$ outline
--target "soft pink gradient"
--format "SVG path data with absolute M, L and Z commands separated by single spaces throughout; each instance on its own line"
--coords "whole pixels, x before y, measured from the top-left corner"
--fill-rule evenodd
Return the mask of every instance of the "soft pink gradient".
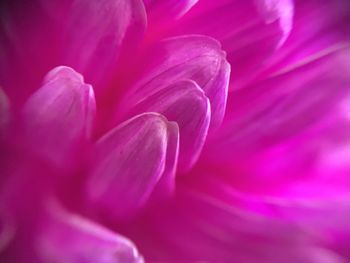
M 0 263 L 130 263 L 153 262 L 186 263 L 191 262 L 236 263 L 350 263 L 350 5 L 348 0 L 319 1 L 315 0 L 199 0 L 195 1 L 151 0 L 32 0 L 7 0 L 0 4 Z

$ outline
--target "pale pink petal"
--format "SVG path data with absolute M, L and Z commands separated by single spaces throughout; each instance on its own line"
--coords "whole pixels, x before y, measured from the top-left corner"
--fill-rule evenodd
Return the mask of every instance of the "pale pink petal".
M 264 66 L 269 57 L 282 45 L 287 38 L 292 28 L 293 12 L 293 4 L 292 0 L 249 0 L 245 1 L 237 0 L 230 1 L 226 0 L 213 1 L 209 0 L 204 0 L 198 2 L 183 19 L 180 23 L 175 25 L 173 30 L 178 34 L 182 34 L 195 33 L 208 35 L 217 39 L 222 43 L 222 47 L 228 53 L 228 60 L 232 67 L 231 89 L 238 89 L 244 86 L 251 81 Z
M 95 112 L 95 100 L 92 86 L 84 83 L 83 77 L 72 69 L 67 67 L 57 67 L 48 73 L 41 88 L 30 97 L 24 107 L 23 111 L 22 124 L 24 131 L 25 144 L 29 146 L 31 151 L 35 152 L 48 159 L 57 165 L 62 165 L 62 162 L 69 161 L 77 147 L 88 139 L 91 133 Z
M 175 123 L 168 122 L 162 115 L 154 113 L 144 113 L 133 118 L 121 124 L 100 139 L 97 143 L 90 176 L 87 183 L 87 192 L 90 202 L 95 204 L 103 214 L 117 218 L 122 218 L 127 217 L 138 210 L 149 198 L 154 189 L 164 173 L 170 173 L 164 176 L 172 178 L 176 166 L 177 158 L 177 153 L 178 127 Z
M 222 120 L 225 112 L 228 85 L 230 73 L 230 67 L 225 58 L 225 54 L 221 49 L 219 43 L 213 39 L 205 36 L 196 36 L 192 35 L 166 39 L 158 43 L 149 50 L 149 54 L 147 67 L 140 79 L 126 96 L 121 108 L 126 108 L 130 107 L 130 101 L 136 103 L 143 99 L 180 80 L 188 79 L 196 82 L 210 100 L 211 108 L 211 126 L 219 126 Z
M 185 171 L 191 168 L 198 158 L 206 139 L 210 121 L 210 103 L 208 99 L 200 88 L 194 81 L 184 80 L 175 83 L 155 93 L 151 96 L 146 98 L 134 107 L 136 108 L 131 112 L 140 112 L 147 111 L 158 112 L 165 116 L 168 120 L 176 122 L 179 126 L 180 136 L 180 144 L 179 167 L 180 171 Z
M 54 206 L 49 208 L 47 215 L 40 224 L 34 239 L 34 245 L 39 257 L 43 262 L 58 263 L 64 262 L 75 263 L 142 263 L 143 259 L 139 254 L 134 244 L 126 238 L 80 216 L 68 212 L 59 207 Z

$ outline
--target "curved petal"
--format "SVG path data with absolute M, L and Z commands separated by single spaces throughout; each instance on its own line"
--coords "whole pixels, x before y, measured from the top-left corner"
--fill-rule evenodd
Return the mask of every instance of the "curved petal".
M 349 195 L 338 197 L 314 198 L 310 192 L 310 196 L 296 196 L 294 192 L 292 195 L 287 194 L 274 197 L 265 197 L 258 195 L 243 193 L 226 183 L 216 179 L 215 176 L 204 177 L 203 174 L 199 177 L 204 181 L 208 178 L 207 182 L 202 184 L 202 189 L 210 196 L 216 196 L 226 203 L 230 205 L 234 204 L 236 209 L 241 209 L 247 213 L 251 213 L 271 219 L 272 218 L 282 221 L 294 226 L 302 228 L 313 234 L 319 244 L 321 244 L 335 253 L 339 253 L 338 257 L 341 262 L 347 262 L 344 260 L 349 258 L 346 248 L 350 237 L 350 226 L 348 220 L 350 214 Z M 317 184 L 313 184 L 307 191 L 312 191 L 312 187 L 317 187 Z
M 176 166 L 177 158 L 177 147 L 178 133 L 178 128 L 176 124 L 169 122 L 161 115 L 154 113 L 146 113 L 137 116 L 121 124 L 100 139 L 96 144 L 96 152 L 93 165 L 90 176 L 87 182 L 87 192 L 89 201 L 97 205 L 102 213 L 117 218 L 121 218 L 128 217 L 139 209 L 149 198 L 151 194 L 165 172 L 171 173 L 165 176 L 173 178 L 172 174 Z
M 142 0 L 103 0 L 99 1 L 79 0 L 34 0 L 29 2 L 14 0 L 4 0 L 1 5 L 0 16 L 0 83 L 6 91 L 12 102 L 17 106 L 21 106 L 28 97 L 38 86 L 41 81 L 42 75 L 57 65 L 67 65 L 82 73 L 90 84 L 91 82 L 97 90 L 102 89 L 111 76 L 121 53 L 127 53 L 138 45 L 146 27 L 146 15 Z
M 228 118 L 227 126 L 221 130 L 222 134 L 217 139 L 204 153 L 205 160 L 210 162 L 215 166 L 227 168 L 227 174 L 231 183 L 238 181 L 244 185 L 244 189 L 273 194 L 282 194 L 286 186 L 300 188 L 293 190 L 299 194 L 319 195 L 324 197 L 341 196 L 349 193 L 350 180 L 347 175 L 350 171 L 349 158 L 350 137 L 348 131 L 350 127 L 349 111 L 350 81 L 349 68 L 350 48 L 343 48 L 307 64 L 281 72 L 250 88 L 236 93 L 235 110 Z M 218 152 L 220 149 L 222 154 L 212 155 L 211 152 Z
M 165 165 L 164 171 L 156 186 L 152 194 L 151 198 L 156 201 L 162 200 L 166 198 L 174 195 L 175 191 L 175 179 L 177 171 L 178 165 L 179 147 L 179 136 L 180 138 L 179 129 L 176 123 L 174 126 L 168 129 L 168 138 Z
M 147 12 L 148 19 L 151 29 L 154 27 L 157 28 L 166 26 L 170 22 L 174 20 L 178 19 L 188 12 L 199 0 L 144 0 L 145 5 Z
M 12 240 L 14 236 L 15 232 L 14 220 L 3 210 L 0 210 L 0 254 L 5 250 Z
M 121 108 L 130 108 L 130 101 L 137 103 L 147 97 L 172 84 L 177 81 L 187 79 L 195 81 L 203 90 L 210 101 L 211 107 L 211 126 L 217 127 L 222 121 L 225 111 L 226 104 L 228 83 L 230 74 L 230 67 L 225 58 L 225 54 L 221 49 L 219 43 L 213 39 L 205 36 L 196 36 L 192 35 L 166 39 L 158 43 L 149 50 L 148 64 L 143 74 L 127 96 Z
M 281 68 L 289 68 L 297 65 L 304 64 L 334 50 L 336 48 L 350 42 L 350 31 L 348 26 L 348 22 L 350 17 L 350 6 L 348 0 L 337 0 L 324 2 L 320 2 L 316 0 L 307 1 L 295 0 L 295 5 L 294 26 L 290 36 L 283 47 L 276 53 L 266 66 L 268 74 L 281 70 Z
M 165 116 L 168 120 L 176 122 L 179 126 L 180 136 L 180 149 L 179 162 L 178 166 L 180 171 L 186 171 L 190 169 L 198 159 L 206 139 L 210 121 L 210 102 L 198 85 L 194 81 L 184 80 L 175 83 L 163 89 L 148 97 L 135 106 L 134 112 L 152 111 L 160 113 Z
M 84 74 L 88 81 L 94 84 L 105 81 L 111 76 L 111 71 L 117 60 L 122 48 L 132 49 L 139 41 L 145 30 L 146 22 L 146 16 L 142 0 L 102 0 L 98 1 L 78 0 L 73 2 L 72 6 L 68 12 L 68 20 L 63 48 L 64 63 L 71 66 Z
M 0 139 L 2 139 L 2 138 L 6 132 L 9 121 L 10 115 L 10 108 L 9 101 L 6 95 L 0 86 Z
M 264 67 L 267 60 L 284 42 L 287 38 L 292 28 L 293 12 L 294 6 L 292 0 L 250 0 L 246 1 L 234 0 L 221 0 L 217 1 L 205 0 L 201 0 L 195 5 L 179 24 L 175 24 L 174 33 L 181 34 L 193 33 L 207 35 L 213 37 L 221 42 L 223 50 L 227 52 L 227 58 L 231 66 L 233 72 L 230 89 L 236 90 L 243 87 L 252 80 Z
M 71 214 L 58 207 L 50 207 L 46 217 L 42 221 L 34 240 L 38 256 L 45 262 L 50 262 L 57 263 L 61 262 L 80 263 L 94 263 L 111 262 L 140 263 L 144 262 L 133 243 L 124 237 L 105 228 L 78 215 Z
M 83 77 L 70 68 L 66 67 L 57 67 L 48 73 L 41 88 L 30 97 L 26 103 L 23 110 L 22 124 L 24 129 L 23 137 L 30 150 L 37 153 L 42 157 L 47 158 L 55 164 L 60 165 L 69 160 L 76 149 L 79 145 L 87 140 L 91 132 L 95 114 L 95 100 L 92 86 L 84 83 Z
M 321 245 L 317 244 L 318 236 L 297 225 L 280 218 L 267 217 L 239 209 L 231 203 L 226 203 L 211 193 L 198 192 L 191 187 L 187 189 L 179 188 L 176 200 L 152 211 L 132 225 L 129 234 L 134 240 L 138 240 L 143 248 L 145 260 L 162 262 L 175 261 L 196 262 L 200 261 L 211 262 L 230 262 L 249 263 L 270 262 L 274 263 L 289 262 L 317 263 L 328 259 L 324 262 L 341 263 L 344 259 Z M 221 188 L 216 191 L 223 191 Z

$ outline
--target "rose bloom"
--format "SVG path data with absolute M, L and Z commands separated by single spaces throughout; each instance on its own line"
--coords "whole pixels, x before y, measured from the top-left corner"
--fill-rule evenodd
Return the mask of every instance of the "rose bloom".
M 139 263 L 143 262 L 174 263 L 200 262 L 239 263 L 350 263 L 350 2 L 346 0 L 81 0 L 5 0 L 0 5 L 0 263 Z

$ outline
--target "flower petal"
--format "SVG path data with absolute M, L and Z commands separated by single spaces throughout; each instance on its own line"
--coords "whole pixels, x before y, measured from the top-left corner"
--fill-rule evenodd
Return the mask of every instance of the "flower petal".
M 79 0 L 33 0 L 29 2 L 5 0 L 1 4 L 0 17 L 0 83 L 13 103 L 20 107 L 33 91 L 37 89 L 43 75 L 57 65 L 67 65 L 82 73 L 88 82 L 93 84 L 96 90 L 101 90 L 110 79 L 115 66 L 121 58 L 121 54 L 125 55 L 134 50 L 140 42 L 146 27 L 146 15 L 142 0 L 103 0 L 99 1 Z
M 201 89 L 194 81 L 184 80 L 175 83 L 161 90 L 137 104 L 133 112 L 151 111 L 160 113 L 165 116 L 168 120 L 176 122 L 179 126 L 180 134 L 180 149 L 179 162 L 178 166 L 181 171 L 186 171 L 192 167 L 197 160 L 205 142 L 210 122 L 210 104 L 209 100 Z
M 134 244 L 126 238 L 107 229 L 78 215 L 68 213 L 57 207 L 50 207 L 48 214 L 40 225 L 35 240 L 36 249 L 39 257 L 46 262 L 50 262 L 57 263 L 61 262 L 80 263 L 96 263 L 109 262 L 117 263 L 121 262 L 126 263 L 142 263 L 143 259 L 139 254 Z
M 322 3 L 316 0 L 307 1 L 295 0 L 295 5 L 294 26 L 290 36 L 283 47 L 276 53 L 266 66 L 269 68 L 268 71 L 273 72 L 282 68 L 288 68 L 301 64 L 305 64 L 309 61 L 321 56 L 339 46 L 349 42 L 350 38 L 350 31 L 348 26 L 348 22 L 350 17 L 350 6 L 348 0 L 338 0 L 323 2 Z
M 180 23 L 176 24 L 173 30 L 178 34 L 185 34 L 192 33 L 207 35 L 219 40 L 222 44 L 223 49 L 228 53 L 228 60 L 231 65 L 233 74 L 231 80 L 231 89 L 238 89 L 250 82 L 264 66 L 267 60 L 284 42 L 288 36 L 292 28 L 293 12 L 293 4 L 292 0 L 251 0 L 245 1 L 235 0 L 231 1 L 225 0 L 214 1 L 208 0 L 203 0 L 193 7 Z
M 10 108 L 9 101 L 6 95 L 0 86 L 0 139 L 3 137 L 6 132 L 9 121 L 10 115 Z
M 23 111 L 23 118 L 24 134 L 26 142 L 33 152 L 39 153 L 41 157 L 46 157 L 57 165 L 61 165 L 63 161 L 69 160 L 76 148 L 90 136 L 95 113 L 95 100 L 92 86 L 83 82 L 83 77 L 70 68 L 66 67 L 57 67 L 48 73 L 41 88 L 28 99 Z
M 100 81 L 104 81 L 111 76 L 111 71 L 120 53 L 122 48 L 132 49 L 139 41 L 145 29 L 146 23 L 146 16 L 142 0 L 102 0 L 98 1 L 78 0 L 73 2 L 68 17 L 68 23 L 64 45 L 64 63 L 71 66 L 81 72 L 86 76 L 87 80 L 94 84 Z
M 151 26 L 156 27 L 164 26 L 166 23 L 179 18 L 191 9 L 199 0 L 144 0 L 145 4 L 147 10 L 148 20 Z
M 4 210 L 0 210 L 0 254 L 3 252 L 12 240 L 14 236 L 15 232 L 15 228 L 13 220 Z
M 296 184 L 299 194 L 317 195 L 325 197 L 349 194 L 350 182 L 347 175 L 350 171 L 349 158 L 350 137 L 348 131 L 350 127 L 349 114 L 350 88 L 349 65 L 350 51 L 349 47 L 335 51 L 307 64 L 284 71 L 249 88 L 236 93 L 234 109 L 228 117 L 227 126 L 222 129 L 222 133 L 212 145 L 204 152 L 205 160 L 210 162 L 215 166 L 227 168 L 227 172 L 236 176 L 228 176 L 232 184 L 238 177 L 241 184 L 245 185 L 244 190 L 263 192 L 271 194 L 282 194 L 284 187 Z M 219 148 L 222 154 L 213 156 L 210 152 L 218 152 Z
M 169 38 L 158 43 L 149 51 L 148 66 L 140 79 L 135 85 L 129 94 L 125 96 L 125 100 L 121 107 L 130 108 L 130 97 L 135 104 L 165 87 L 170 85 L 177 81 L 187 79 L 195 81 L 201 87 L 211 103 L 211 126 L 216 126 L 220 125 L 225 112 L 228 84 L 230 72 L 230 67 L 225 58 L 225 54 L 221 49 L 219 43 L 213 39 L 203 36 L 192 36 L 194 35 L 174 38 Z
M 342 258 L 316 243 L 316 236 L 302 228 L 283 219 L 263 216 L 239 209 L 232 204 L 224 202 L 211 193 L 210 195 L 191 188 L 185 189 L 179 186 L 176 199 L 166 205 L 156 208 L 131 226 L 129 236 L 138 241 L 143 248 L 145 259 L 154 262 L 232 262 L 247 263 L 270 262 L 274 263 L 289 262 L 317 263 L 324 259 L 330 260 L 324 262 L 343 263 Z
M 91 173 L 87 183 L 87 193 L 91 202 L 96 204 L 103 213 L 116 218 L 121 218 L 128 217 L 139 209 L 149 198 L 151 194 L 165 172 L 171 173 L 166 175 L 172 179 L 177 160 L 177 151 L 178 129 L 177 124 L 168 122 L 162 115 L 154 113 L 146 113 L 137 116 L 121 124 L 100 139 L 96 145 L 96 153 Z

